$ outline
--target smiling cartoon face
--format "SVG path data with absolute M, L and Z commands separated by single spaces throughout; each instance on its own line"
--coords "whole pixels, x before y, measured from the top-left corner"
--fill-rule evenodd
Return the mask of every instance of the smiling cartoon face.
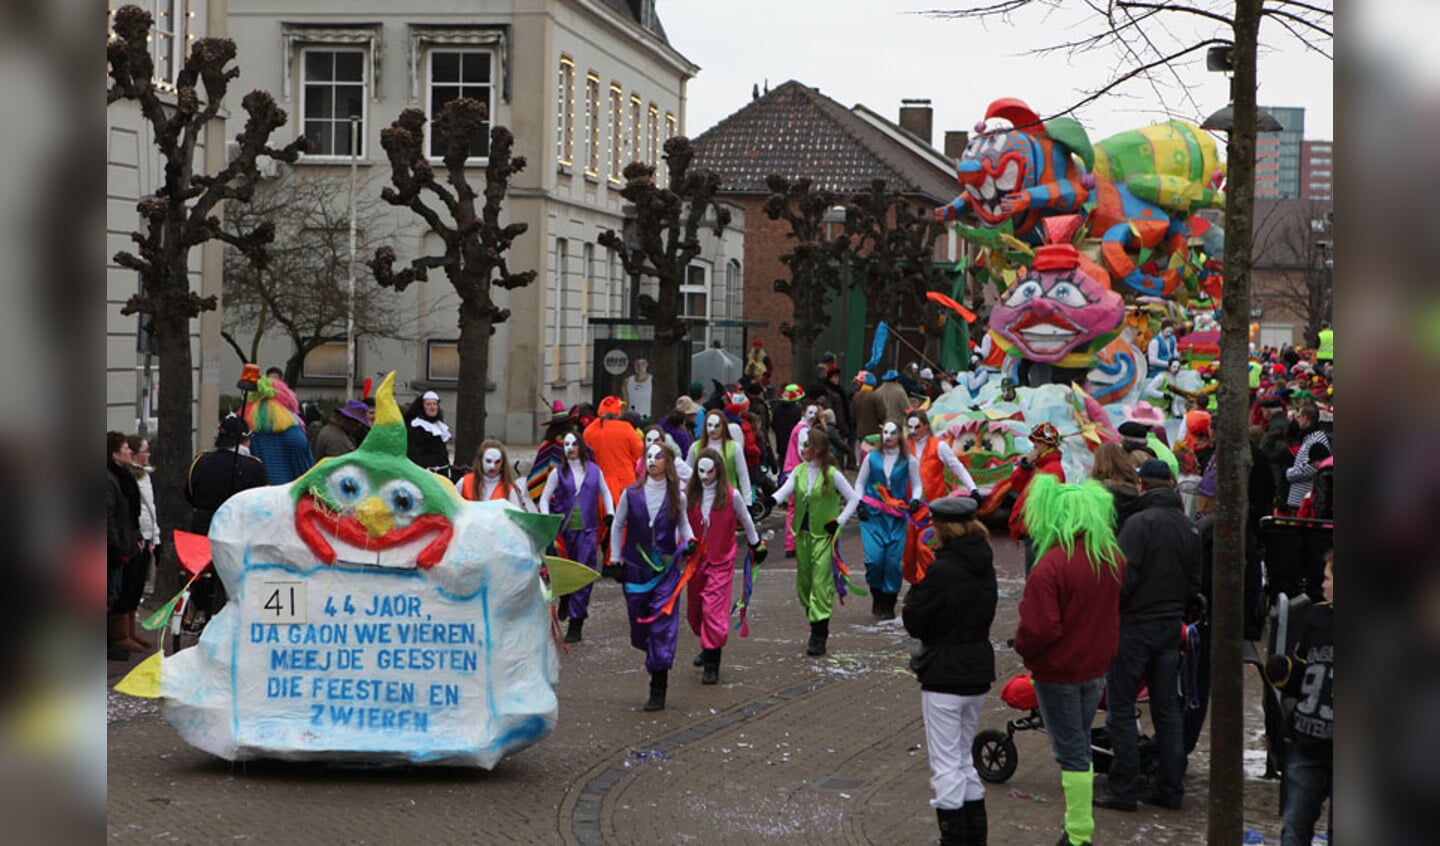
M 453 533 L 453 519 L 461 503 L 453 487 L 408 460 L 406 432 L 387 379 L 377 394 L 377 422 L 357 451 L 319 463 L 294 483 L 291 492 L 296 504 L 295 529 L 319 560 L 328 565 L 343 562 L 374 564 L 384 567 L 429 569 L 442 559 Z
M 1087 366 L 1093 357 L 1093 350 L 1112 339 L 1125 317 L 1124 303 L 1119 294 L 1109 289 L 1104 272 L 1069 245 L 1041 247 L 1034 262 L 1003 295 L 993 308 L 990 319 L 990 330 L 1002 346 L 1023 358 L 1072 366 Z
M 1006 128 L 976 133 L 967 145 L 957 166 L 957 179 L 966 196 L 968 206 L 985 226 L 997 226 L 1008 216 L 1000 207 L 1006 195 L 1034 185 L 1034 160 L 1040 153 L 1033 140 L 1027 134 Z

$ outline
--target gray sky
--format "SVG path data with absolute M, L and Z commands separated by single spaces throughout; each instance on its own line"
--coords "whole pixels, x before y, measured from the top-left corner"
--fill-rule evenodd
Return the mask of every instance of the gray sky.
M 1044 116 L 1065 108 L 1110 79 L 1120 60 L 1115 54 L 1033 57 L 1022 53 L 1094 31 L 1095 15 L 1078 2 L 1061 11 L 1036 9 L 1017 16 L 1012 23 L 945 20 L 905 13 L 912 10 L 960 7 L 961 3 L 863 0 L 658 0 L 658 12 L 673 46 L 703 69 L 689 84 L 686 133 L 694 137 L 750 102 L 752 84 L 768 80 L 772 88 L 793 77 L 848 107 L 861 102 L 894 121 L 902 98 L 930 98 L 934 104 L 934 145 L 940 148 L 945 130 L 970 129 L 993 99 L 1018 96 Z M 1199 121 L 1228 102 L 1228 77 L 1204 70 L 1203 50 L 1190 65 L 1176 68 L 1184 85 L 1168 72 L 1156 74 L 1156 87 L 1138 80 L 1076 113 L 1094 140 L 1171 117 Z M 1306 107 L 1306 138 L 1333 139 L 1332 61 L 1308 50 L 1273 22 L 1263 25 L 1259 98 L 1262 105 Z M 1214 23 L 1171 14 L 1167 23 L 1173 38 L 1158 30 L 1151 35 L 1163 47 L 1215 36 Z

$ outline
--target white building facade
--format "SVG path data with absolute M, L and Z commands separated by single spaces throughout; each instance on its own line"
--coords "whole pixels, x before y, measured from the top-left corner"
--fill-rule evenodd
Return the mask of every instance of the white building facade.
M 537 270 L 535 283 L 514 291 L 495 290 L 495 299 L 512 314 L 492 338 L 487 434 L 512 443 L 533 443 L 554 399 L 571 404 L 590 399 L 593 333 L 588 319 L 630 316 L 631 286 L 617 255 L 596 243 L 601 231 L 624 229 L 621 170 L 636 159 L 662 166 L 663 139 L 684 131 L 686 81 L 699 70 L 666 42 L 649 0 L 513 0 L 506 2 L 423 0 L 402 4 L 364 0 L 340 4 L 267 0 L 229 0 L 229 35 L 237 41 L 245 86 L 269 89 L 292 118 L 277 134 L 276 144 L 305 133 L 313 149 L 295 165 L 296 171 L 349 178 L 352 116 L 359 116 L 357 167 L 364 190 L 378 192 L 390 176 L 379 133 L 405 108 L 419 107 L 431 115 L 450 98 L 469 96 L 489 103 L 492 123 L 508 126 L 516 137 L 513 154 L 527 158 L 527 168 L 512 179 L 505 220 L 529 226 L 506 255 L 511 271 Z M 442 394 L 442 408 L 453 410 L 457 371 L 458 302 L 442 272 L 432 271 L 428 282 L 413 284 L 399 299 L 406 313 L 407 340 L 360 339 L 356 352 L 357 381 L 395 369 L 401 402 L 429 388 Z M 724 236 L 707 238 L 686 292 L 691 316 L 718 319 L 740 315 L 744 219 L 738 214 Z M 345 390 L 346 344 L 341 336 L 311 354 L 296 390 L 303 398 L 340 397 Z M 427 234 L 418 216 L 396 211 L 398 268 L 421 253 L 439 253 L 438 238 Z M 276 337 L 263 346 L 261 367 L 279 363 L 289 354 L 288 343 Z M 486 148 L 480 147 L 468 178 L 482 191 Z M 377 284 L 361 263 L 357 285 Z

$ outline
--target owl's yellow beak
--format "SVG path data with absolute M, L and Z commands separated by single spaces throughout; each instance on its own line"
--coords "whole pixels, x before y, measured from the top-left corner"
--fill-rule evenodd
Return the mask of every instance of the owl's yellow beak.
M 378 538 L 389 532 L 394 526 L 393 514 L 378 496 L 372 496 L 361 503 L 356 509 L 356 518 L 368 531 L 371 536 Z

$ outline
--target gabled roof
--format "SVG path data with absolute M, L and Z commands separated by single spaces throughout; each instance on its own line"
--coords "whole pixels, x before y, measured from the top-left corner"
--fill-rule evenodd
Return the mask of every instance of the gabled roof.
M 874 178 L 884 179 L 891 191 L 925 198 L 938 205 L 950 201 L 957 192 L 953 172 L 942 155 L 897 128 L 892 132 L 793 79 L 751 102 L 694 139 L 697 166 L 706 166 L 721 174 L 724 194 L 768 194 L 764 179 L 773 172 L 789 178 L 809 177 L 817 188 L 849 195 L 867 186 Z
M 653 0 L 649 4 L 650 8 L 647 10 L 645 0 L 604 0 L 605 4 L 621 14 L 657 36 L 662 43 L 669 44 L 667 36 L 657 14 L 655 13 Z M 646 22 L 647 12 L 650 20 Z

